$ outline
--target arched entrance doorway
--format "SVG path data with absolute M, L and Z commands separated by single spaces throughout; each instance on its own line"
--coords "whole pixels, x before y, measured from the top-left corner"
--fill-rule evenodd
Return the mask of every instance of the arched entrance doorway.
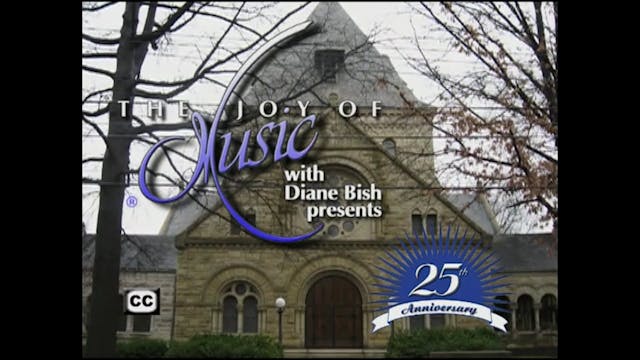
M 306 297 L 305 326 L 305 344 L 307 348 L 362 348 L 362 298 L 360 292 L 353 282 L 343 276 L 333 274 L 321 278 L 312 285 Z

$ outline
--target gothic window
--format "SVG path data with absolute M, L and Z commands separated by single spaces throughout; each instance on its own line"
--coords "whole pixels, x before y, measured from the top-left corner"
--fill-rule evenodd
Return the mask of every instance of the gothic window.
M 248 223 L 254 226 L 256 225 L 256 214 L 254 210 L 253 209 L 249 209 L 246 214 L 245 217 Z
M 340 68 L 344 65 L 344 50 L 319 50 L 315 52 L 315 66 L 319 73 L 322 79 L 326 79 L 326 81 L 331 82 L 336 82 L 336 74 Z
M 246 333 L 258 333 L 258 316 L 257 301 L 255 297 L 249 296 L 244 299 L 243 312 L 243 331 Z
M 238 317 L 237 304 L 237 299 L 233 296 L 229 295 L 224 298 L 223 305 L 223 332 L 229 333 L 233 333 L 237 332 L 238 326 L 237 321 Z
M 557 304 L 556 297 L 551 294 L 547 294 L 542 297 L 541 301 L 540 316 L 540 328 L 544 330 L 549 330 L 557 328 Z
M 517 300 L 516 323 L 516 327 L 518 330 L 531 331 L 535 329 L 535 325 L 534 320 L 535 314 L 533 306 L 533 300 L 531 296 L 527 295 L 521 295 Z
M 253 286 L 246 282 L 237 282 L 230 285 L 226 288 L 222 298 L 223 302 L 222 306 L 223 310 L 223 323 L 222 330 L 226 333 L 258 333 L 258 300 L 257 291 Z
M 428 235 L 432 236 L 433 235 L 437 234 L 437 214 L 433 213 L 427 215 L 426 220 L 426 227 Z
M 414 211 L 414 212 L 411 216 L 411 222 L 412 232 L 416 234 L 421 235 L 423 230 L 422 227 L 422 215 L 418 212 Z
M 396 146 L 395 142 L 391 139 L 388 138 L 384 140 L 382 144 L 385 151 L 388 153 L 393 157 L 397 156 L 396 155 Z

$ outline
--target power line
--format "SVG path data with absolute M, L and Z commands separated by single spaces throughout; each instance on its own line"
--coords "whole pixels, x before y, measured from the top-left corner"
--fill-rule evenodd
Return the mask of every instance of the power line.
M 555 189 L 558 187 L 546 187 L 541 186 L 519 187 L 499 186 L 489 187 L 465 186 L 453 186 L 449 187 L 445 186 L 435 187 L 397 186 L 382 186 L 376 185 L 376 189 L 387 190 L 441 190 L 472 191 L 495 190 L 502 190 L 509 191 L 514 190 L 541 189 Z M 281 185 L 266 185 L 254 186 L 246 184 L 242 185 L 226 184 L 222 186 L 226 188 L 251 189 L 281 189 L 286 183 Z M 83 183 L 83 186 L 119 186 L 132 187 L 139 186 L 139 183 L 135 182 L 124 183 L 100 181 L 96 181 L 91 183 Z M 155 184 L 146 184 L 150 187 L 175 187 L 180 188 L 179 185 L 168 183 L 157 183 Z M 206 186 L 198 187 L 197 185 L 195 190 L 199 190 L 217 192 L 216 186 Z
M 376 39 L 372 39 L 372 44 L 377 47 L 388 49 L 406 49 L 417 50 L 417 48 L 413 46 L 399 46 L 395 44 L 400 40 L 405 40 L 411 42 L 415 40 L 413 36 L 398 36 L 394 37 L 388 37 Z M 172 33 L 170 37 L 212 40 L 217 40 L 218 38 L 213 36 L 194 34 Z M 457 53 L 457 50 L 451 49 L 421 47 L 423 51 L 431 52 L 450 53 L 450 52 Z M 105 31 L 118 33 L 121 29 L 112 28 L 84 27 L 85 30 Z M 230 37 L 228 36 L 224 39 L 230 42 L 242 42 L 243 44 L 252 42 L 252 40 L 239 37 Z M 444 39 L 449 37 L 435 37 L 422 35 L 417 37 L 418 40 L 432 40 L 441 41 Z M 190 46 L 196 44 L 205 44 L 205 42 L 200 43 L 193 42 L 189 43 L 174 43 L 170 46 L 181 46 L 185 45 Z M 512 54 L 531 55 L 533 52 L 512 50 Z M 394 45 L 386 45 L 383 43 L 391 43 L 392 41 Z M 255 33 L 250 35 L 251 36 L 256 37 Z M 206 43 L 208 45 L 212 44 Z
M 477 139 L 489 139 L 493 138 L 502 139 L 502 138 L 509 139 L 513 138 L 518 139 L 533 139 L 538 138 L 551 140 L 552 135 L 547 136 L 541 135 L 504 136 L 498 135 L 463 135 L 459 136 L 447 135 L 432 135 L 416 136 L 404 135 L 392 136 L 388 135 L 372 136 L 344 135 L 332 135 L 329 139 L 355 139 L 362 138 L 385 139 L 389 138 L 392 139 L 437 139 L 454 138 Z M 114 138 L 132 138 L 141 137 L 149 139 L 154 138 L 150 135 L 142 133 L 138 135 L 118 134 L 114 134 L 107 136 Z M 175 134 L 169 135 L 153 135 L 158 138 L 163 138 L 179 136 L 188 139 L 195 139 L 196 135 L 179 135 Z M 98 138 L 102 136 L 96 134 L 87 134 L 81 136 L 84 138 Z M 192 129 L 185 128 L 187 129 L 180 129 L 180 131 L 188 131 Z

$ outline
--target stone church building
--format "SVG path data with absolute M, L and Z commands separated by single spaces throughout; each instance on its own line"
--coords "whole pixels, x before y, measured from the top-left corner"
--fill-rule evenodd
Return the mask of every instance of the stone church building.
M 177 248 L 171 338 L 181 340 L 200 333 L 261 333 L 278 337 L 278 312 L 275 305 L 276 298 L 281 297 L 286 301 L 282 322 L 283 346 L 298 355 L 317 349 L 344 348 L 381 355 L 393 330 L 422 328 L 488 326 L 483 322 L 464 316 L 436 315 L 406 318 L 373 334 L 371 322 L 377 315 L 375 276 L 382 274 L 376 267 L 387 250 L 398 244 L 397 239 L 415 228 L 458 226 L 501 257 L 505 273 L 511 275 L 504 315 L 510 322 L 509 336 L 514 345 L 555 345 L 557 337 L 557 257 L 546 250 L 551 235 L 502 235 L 488 204 L 482 195 L 443 192 L 435 175 L 431 126 L 426 121 L 434 111 L 419 102 L 396 72 L 387 56 L 379 53 L 338 3 L 319 3 L 310 16 L 319 29 L 317 33 L 281 47 L 255 70 L 241 96 L 247 109 L 265 100 L 280 101 L 292 110 L 269 120 L 259 118 L 232 132 L 240 139 L 245 128 L 258 129 L 267 121 L 290 119 L 294 123 L 302 119 L 296 101 L 309 102 L 307 114 L 317 114 L 318 140 L 303 163 L 317 165 L 325 172 L 325 182 L 320 187 L 340 187 L 346 184 L 374 185 L 382 190 L 383 217 L 372 218 L 320 218 L 324 225 L 322 232 L 308 240 L 293 244 L 274 244 L 251 237 L 232 220 L 225 208 L 217 204 L 215 192 L 200 196 L 200 202 L 208 206 L 209 211 L 188 199 L 173 206 L 163 226 L 163 234 L 174 239 Z M 285 201 L 283 168 L 296 169 L 300 163 L 275 163 L 258 172 L 246 171 L 242 178 L 243 186 L 223 185 L 238 210 L 249 222 L 270 233 L 290 236 L 309 232 L 316 224 L 305 221 L 305 210 L 309 203 Z M 357 115 L 347 119 L 339 114 L 338 105 L 348 99 L 357 105 Z M 374 118 L 372 111 L 372 101 L 380 101 L 382 109 Z

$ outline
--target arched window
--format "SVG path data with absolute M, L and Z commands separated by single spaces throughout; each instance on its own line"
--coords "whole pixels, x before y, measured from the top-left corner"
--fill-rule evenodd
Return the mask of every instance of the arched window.
M 438 233 L 437 228 L 438 230 L 438 220 L 437 215 L 438 214 L 433 211 L 431 211 L 426 217 L 426 226 L 427 232 L 430 236 L 434 236 Z
M 420 235 L 422 235 L 423 230 L 422 227 L 422 216 L 419 210 L 415 210 L 412 212 L 411 219 L 411 228 L 413 233 Z
M 531 296 L 527 295 L 521 295 L 517 300 L 516 323 L 516 327 L 518 330 L 522 330 L 526 331 L 535 329 L 535 324 L 534 320 L 535 314 L 533 306 L 533 300 Z
M 252 224 L 250 225 L 256 226 L 256 214 L 255 210 L 251 208 L 252 209 L 248 209 L 245 217 L 248 223 Z
M 243 332 L 248 333 L 258 333 L 258 316 L 257 301 L 255 297 L 249 296 L 244 299 L 243 312 Z
M 384 142 L 382 143 L 384 150 L 392 156 L 395 157 L 396 155 L 396 145 L 394 141 L 394 140 L 388 138 L 382 141 Z
M 511 315 L 510 299 L 506 296 L 497 296 L 494 302 L 494 306 L 496 309 L 495 313 L 506 319 L 507 323 L 505 327 L 507 331 L 511 331 L 512 327 L 511 320 L 512 322 Z M 501 330 L 494 328 L 497 332 Z
M 236 282 L 226 287 L 222 297 L 223 301 L 222 308 L 223 308 L 222 331 L 226 333 L 258 333 L 258 299 L 257 290 L 253 286 L 246 282 Z M 243 306 L 238 306 L 240 304 Z
M 237 332 L 238 328 L 238 320 L 237 299 L 233 296 L 225 296 L 223 303 L 223 332 L 229 333 L 233 333 Z
M 541 301 L 540 316 L 540 328 L 544 330 L 551 330 L 557 328 L 557 304 L 556 297 L 551 294 L 547 294 L 542 297 Z

